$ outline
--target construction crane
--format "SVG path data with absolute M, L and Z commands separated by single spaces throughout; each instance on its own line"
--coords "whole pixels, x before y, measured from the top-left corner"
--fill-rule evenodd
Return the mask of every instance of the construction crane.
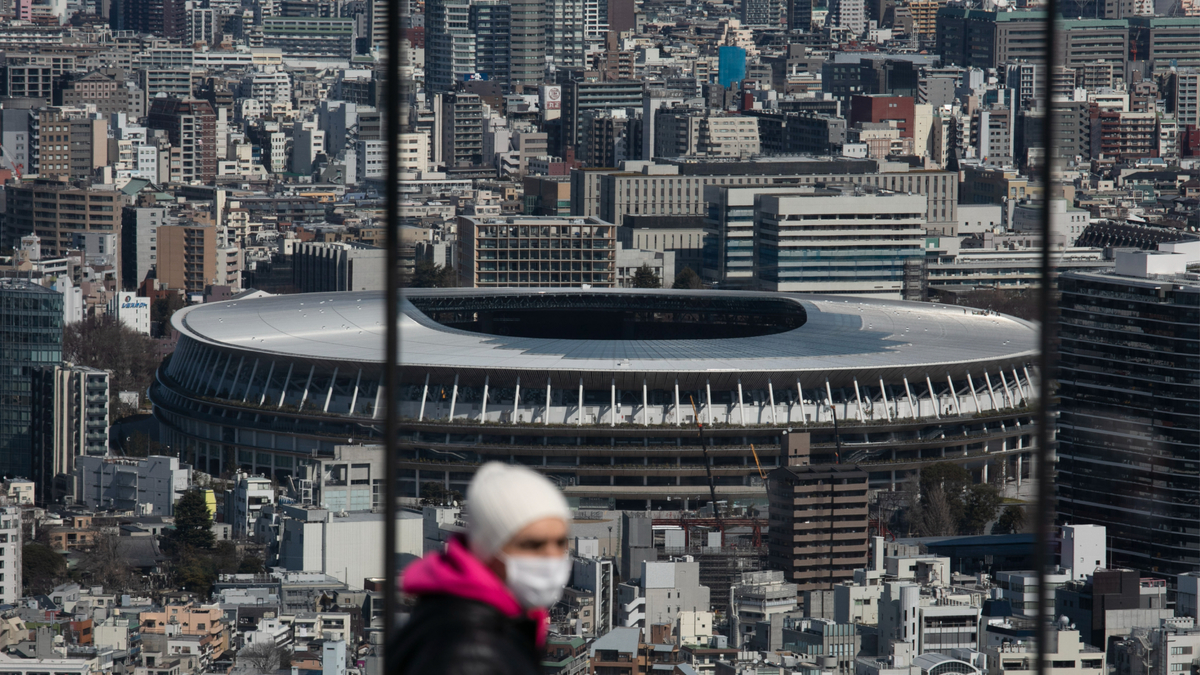
M 16 163 L 7 150 L 1 143 L 0 145 L 0 156 L 12 169 L 16 178 L 20 180 L 22 176 L 23 165 Z
M 699 439 L 703 454 L 706 473 L 710 490 L 711 502 L 714 516 L 718 529 L 721 533 L 722 541 L 724 545 L 724 526 L 721 520 L 715 488 L 715 481 L 712 472 L 710 459 L 707 450 L 707 446 L 704 441 L 704 426 L 701 420 L 693 397 L 689 394 L 689 400 L 692 406 L 695 420 L 697 425 Z

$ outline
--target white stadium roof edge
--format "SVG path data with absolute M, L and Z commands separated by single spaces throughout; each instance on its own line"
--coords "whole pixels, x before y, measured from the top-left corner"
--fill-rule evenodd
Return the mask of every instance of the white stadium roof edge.
M 984 363 L 1021 364 L 1032 363 L 1037 347 L 1037 326 L 1014 317 L 949 305 L 838 296 L 736 291 L 554 288 L 462 289 L 407 289 L 401 310 L 401 364 L 405 370 L 490 373 L 494 378 L 508 372 L 571 373 L 570 377 L 661 374 L 700 376 L 717 380 L 737 376 L 752 384 L 756 374 L 828 379 L 835 385 L 855 377 L 868 379 L 928 371 L 932 376 L 965 374 Z M 496 297 L 532 295 L 616 294 L 630 297 L 664 295 L 784 300 L 800 304 L 808 318 L 802 326 L 774 334 L 746 337 L 648 340 L 598 340 L 499 336 L 457 329 L 434 322 L 408 300 L 453 297 Z M 214 347 L 333 365 L 340 363 L 383 364 L 386 310 L 382 290 L 279 295 L 193 306 L 177 311 L 171 323 L 183 336 Z

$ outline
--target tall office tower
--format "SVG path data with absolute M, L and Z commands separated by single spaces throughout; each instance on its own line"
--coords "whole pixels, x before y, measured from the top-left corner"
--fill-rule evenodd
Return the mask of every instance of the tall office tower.
M 1159 243 L 1157 251 L 1118 252 L 1114 273 L 1066 273 L 1060 278 L 1060 361 L 1056 380 L 1059 386 L 1057 517 L 1063 522 L 1106 526 L 1113 567 L 1128 567 L 1160 576 L 1200 571 L 1195 552 L 1200 548 L 1200 534 L 1194 526 L 1200 518 L 1200 505 L 1196 499 L 1200 431 L 1195 423 L 1200 416 L 1200 338 L 1200 285 L 1187 270 L 1200 262 L 1200 242 Z
M 475 36 L 475 69 L 472 76 L 476 73 L 491 80 L 505 83 L 509 81 L 510 65 L 510 12 L 507 0 L 476 0 L 471 3 L 469 14 L 469 29 Z
M 584 17 L 583 21 L 585 42 L 602 44 L 609 29 L 609 2 L 605 0 L 582 0 Z
M 476 36 L 470 29 L 471 0 L 429 0 L 426 4 L 426 86 L 430 94 L 452 92 L 455 81 L 476 73 Z
M 634 0 L 597 0 L 604 3 L 608 14 L 603 18 L 607 25 L 607 30 L 619 33 L 636 29 L 637 20 L 637 6 Z
M 37 493 L 45 502 L 54 501 L 70 492 L 76 457 L 87 455 L 103 457 L 107 454 L 109 442 L 109 409 L 110 395 L 108 371 L 68 364 L 41 367 L 33 370 L 31 388 L 34 402 L 32 426 L 33 474 Z
M 1168 108 L 1173 112 L 1178 123 L 1181 127 L 1186 125 L 1195 126 L 1200 125 L 1200 72 L 1184 72 L 1171 73 L 1168 88 Z
M 545 0 L 510 0 L 511 19 L 510 38 L 510 67 L 509 86 L 511 91 L 519 92 L 529 87 L 530 91 L 545 81 L 546 39 Z
M 787 26 L 789 30 L 807 32 L 811 30 L 812 20 L 812 0 L 785 0 L 787 4 Z
M 584 0 L 546 0 L 546 61 L 560 67 L 576 67 L 584 65 L 586 53 L 586 13 Z
M 206 183 L 212 182 L 216 175 L 216 118 L 211 105 L 207 100 L 171 98 L 156 98 L 151 104 L 146 125 L 148 128 L 165 130 L 172 147 L 179 149 L 181 156 L 181 167 L 180 180 L 186 182 L 197 180 Z
M 16 476 L 30 476 L 32 468 L 32 446 L 31 423 L 33 413 L 32 370 L 38 367 L 58 364 L 61 360 L 63 313 L 63 294 L 21 279 L 0 279 L 0 399 L 4 402 L 0 407 L 0 472 Z
M 385 50 L 387 43 L 387 26 L 389 6 L 393 4 L 393 0 L 368 0 L 367 5 L 367 36 L 370 41 L 368 47 L 374 49 Z M 401 0 L 394 3 L 400 13 L 402 24 L 412 12 L 409 0 Z

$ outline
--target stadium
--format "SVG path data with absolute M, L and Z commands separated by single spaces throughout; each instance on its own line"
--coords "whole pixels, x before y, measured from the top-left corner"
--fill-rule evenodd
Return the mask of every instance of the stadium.
M 709 501 L 707 462 L 722 500 L 765 498 L 763 476 L 778 464 L 783 433 L 808 433 L 814 460 L 861 465 L 875 489 L 893 490 L 931 461 L 962 463 L 980 480 L 1018 481 L 1029 472 L 1036 328 L 1012 317 L 954 306 L 831 296 L 722 291 L 515 289 L 409 290 L 401 306 L 401 495 L 415 498 L 430 481 L 463 493 L 477 464 L 492 459 L 535 466 L 560 484 L 575 504 L 587 508 L 695 508 Z M 336 445 L 382 442 L 385 309 L 382 291 L 271 296 L 187 307 L 172 317 L 180 341 L 150 391 L 167 446 L 198 468 L 217 475 L 238 468 L 287 480 L 307 456 L 331 454 Z

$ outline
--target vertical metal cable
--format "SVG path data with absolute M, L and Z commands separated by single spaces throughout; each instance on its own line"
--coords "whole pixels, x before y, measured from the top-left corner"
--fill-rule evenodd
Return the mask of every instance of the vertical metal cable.
M 387 146 L 386 197 L 386 233 L 385 310 L 386 322 L 384 387 L 386 411 L 384 429 L 385 468 L 384 549 L 385 560 L 384 593 L 384 623 L 383 650 L 385 655 L 383 672 L 397 672 L 400 664 L 392 663 L 388 648 L 395 636 L 398 610 L 398 579 L 396 522 L 397 516 L 398 480 L 397 449 L 399 416 L 397 406 L 399 351 L 398 309 L 402 282 L 399 265 L 399 167 L 398 143 L 402 94 L 399 63 L 400 51 L 401 3 L 388 2 L 387 7 L 387 28 L 384 121 Z
M 1054 114 L 1052 76 L 1056 41 L 1057 0 L 1045 0 L 1046 22 L 1046 51 L 1043 72 L 1043 98 L 1046 108 L 1043 120 L 1043 216 L 1041 225 L 1042 243 L 1040 261 L 1041 281 L 1038 294 L 1038 315 L 1040 320 L 1038 367 L 1038 396 L 1035 414 L 1037 471 L 1036 479 L 1037 495 L 1035 510 L 1036 528 L 1034 557 L 1037 577 L 1036 650 L 1037 654 L 1036 675 L 1047 675 L 1046 661 L 1050 624 L 1054 609 L 1049 604 L 1047 581 L 1047 567 L 1049 563 L 1049 541 L 1054 509 L 1052 473 L 1053 416 L 1050 411 L 1050 383 L 1054 375 L 1053 342 L 1055 314 L 1051 305 L 1054 298 L 1051 250 L 1053 178 L 1054 140 Z

